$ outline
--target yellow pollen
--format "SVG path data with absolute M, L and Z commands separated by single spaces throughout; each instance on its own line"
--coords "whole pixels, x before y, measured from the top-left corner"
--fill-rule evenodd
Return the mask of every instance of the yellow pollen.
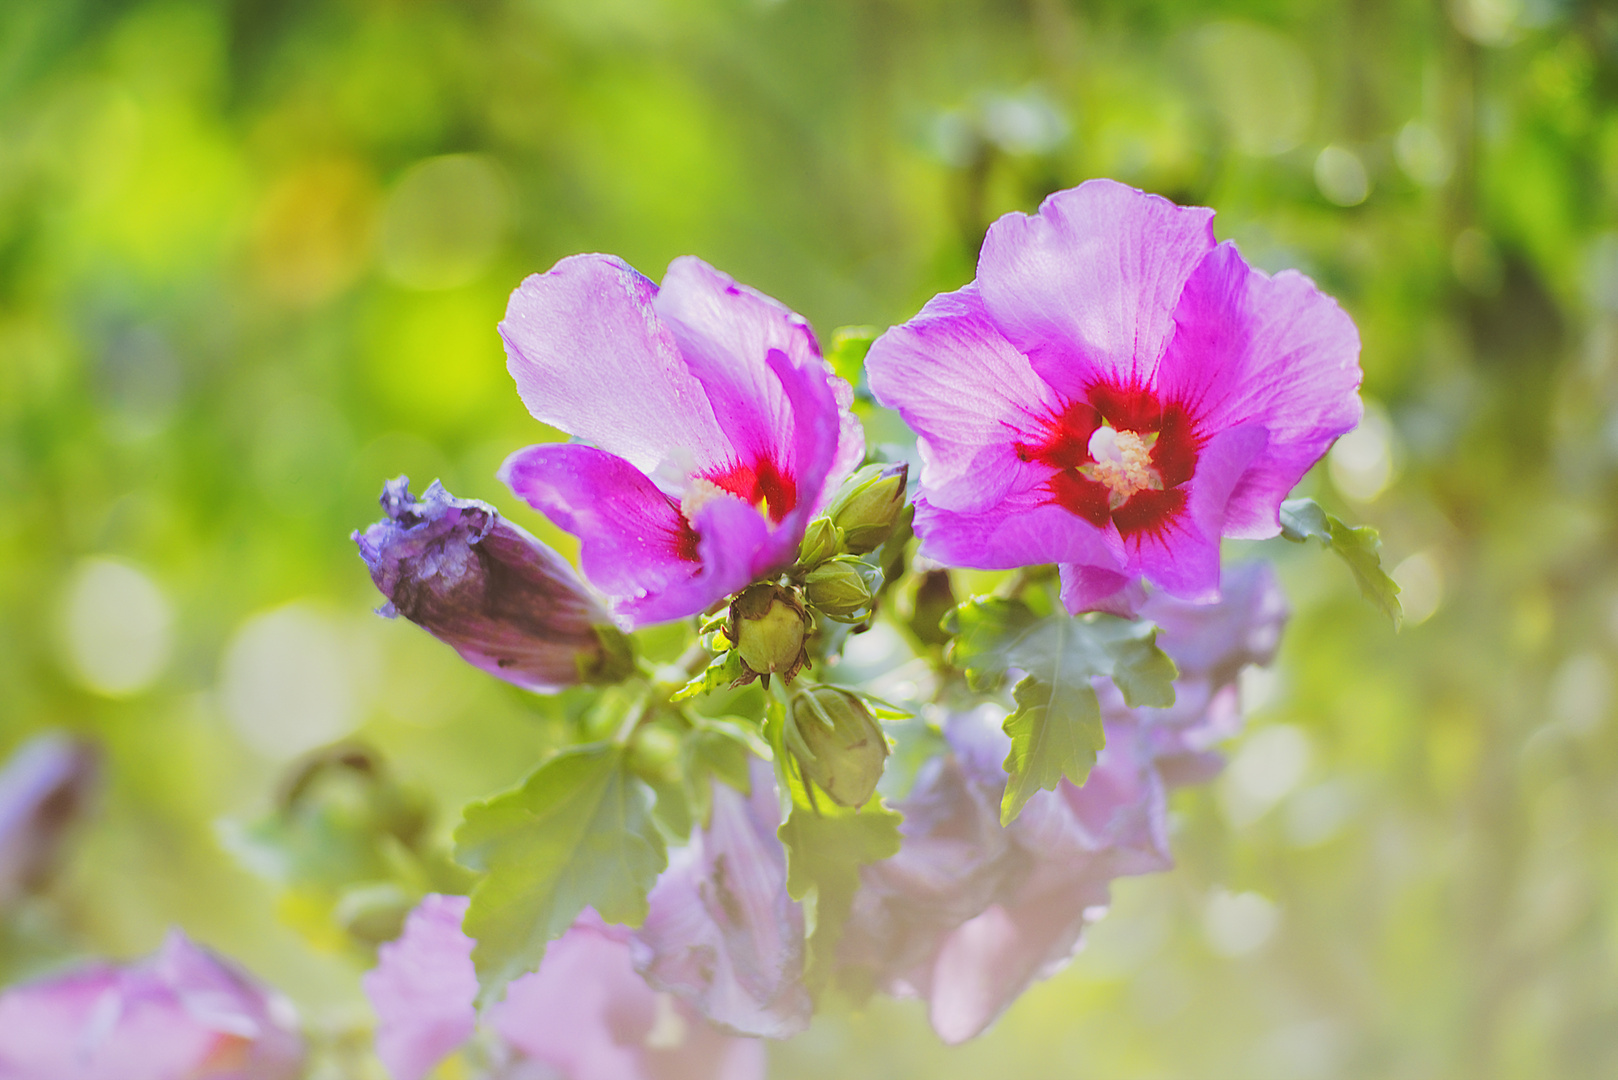
M 1161 475 L 1152 465 L 1152 452 L 1158 437 L 1154 431 L 1145 435 L 1104 425 L 1095 430 L 1087 446 L 1094 461 L 1077 469 L 1081 474 L 1110 488 L 1109 509 L 1117 509 L 1140 490 L 1163 490 Z

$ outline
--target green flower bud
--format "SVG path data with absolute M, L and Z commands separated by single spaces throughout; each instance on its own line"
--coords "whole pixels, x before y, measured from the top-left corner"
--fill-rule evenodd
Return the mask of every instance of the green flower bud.
M 883 729 L 858 695 L 838 687 L 816 686 L 793 696 L 784 740 L 805 779 L 812 781 L 840 806 L 859 807 L 869 800 L 881 778 L 889 748 Z
M 941 645 L 947 642 L 950 636 L 941 626 L 942 619 L 955 609 L 957 603 L 948 572 L 944 570 L 927 571 L 920 579 L 915 591 L 913 612 L 906 625 L 923 645 Z
M 355 939 L 368 944 L 377 944 L 397 938 L 402 930 L 405 919 L 420 898 L 392 882 L 379 882 L 360 885 L 344 890 L 333 910 L 334 921 Z
M 744 668 L 743 682 L 761 676 L 766 683 L 771 674 L 777 674 L 789 684 L 809 659 L 803 644 L 812 624 L 807 612 L 793 590 L 774 584 L 765 583 L 748 587 L 733 600 L 730 611 L 731 624 L 727 635 L 734 643 Z
M 804 588 L 808 603 L 832 619 L 858 621 L 868 615 L 881 583 L 881 571 L 857 558 L 840 556 L 821 564 L 804 578 Z
M 827 516 L 844 534 L 843 550 L 852 554 L 862 554 L 878 548 L 891 533 L 898 515 L 904 507 L 908 465 L 900 463 L 871 465 L 860 470 L 849 479 L 827 509 Z
M 836 555 L 839 548 L 839 538 L 837 528 L 828 517 L 815 517 L 807 527 L 804 538 L 800 546 L 798 561 L 799 566 L 808 569 L 815 567 Z

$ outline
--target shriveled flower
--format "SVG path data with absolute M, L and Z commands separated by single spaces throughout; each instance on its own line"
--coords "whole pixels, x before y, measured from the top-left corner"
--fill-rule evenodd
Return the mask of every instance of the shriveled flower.
M 714 778 L 709 824 L 697 832 L 688 845 L 671 853 L 668 867 L 649 896 L 649 917 L 630 939 L 635 965 L 653 986 L 670 991 L 695 1004 L 710 1021 L 739 1034 L 785 1039 L 807 1027 L 813 1005 L 803 984 L 805 933 L 803 910 L 787 893 L 785 851 L 776 834 L 781 815 L 771 766 L 755 758 L 750 765 L 751 791 L 745 795 Z
M 99 753 L 93 744 L 54 731 L 33 737 L 14 752 L 0 773 L 0 908 L 10 904 L 24 894 L 40 887 L 54 868 L 64 834 L 83 813 L 93 795 L 99 779 Z
M 766 1057 L 760 1042 L 722 1034 L 682 1000 L 649 987 L 631 965 L 628 929 L 604 924 L 588 909 L 563 936 L 550 944 L 539 970 L 511 982 L 504 1000 L 489 1010 L 484 1026 L 483 1056 L 500 1076 L 558 1076 L 566 1080 L 763 1080 Z M 365 978 L 365 989 L 380 1020 L 377 1050 L 395 1080 L 418 1080 L 474 1035 L 477 982 L 471 956 L 472 941 L 459 930 L 466 899 L 428 896 L 396 943 L 382 952 L 380 965 Z
M 64 975 L 13 988 L 0 997 L 0 1075 L 10 1080 L 292 1080 L 303 1075 L 303 1045 L 292 1004 L 208 951 L 197 946 L 176 929 L 156 954 L 123 968 L 97 963 Z
M 566 560 L 482 501 L 454 498 L 435 480 L 419 501 L 410 496 L 408 478 L 402 476 L 385 484 L 381 502 L 387 517 L 353 536 L 378 588 L 389 598 L 379 612 L 389 617 L 403 615 L 451 646 L 472 665 L 526 689 L 548 693 L 581 682 L 614 682 L 628 674 L 633 666 L 627 641 Z
M 961 290 L 933 298 L 914 319 L 883 334 L 866 359 L 872 391 L 917 431 L 923 467 L 914 525 L 924 555 L 950 565 L 989 568 L 1058 563 L 1068 610 L 1133 610 L 1142 598 L 1138 578 L 1181 598 L 1208 603 L 1219 596 L 1219 539 L 1275 536 L 1281 501 L 1336 437 L 1352 429 L 1361 417 L 1358 331 L 1338 305 L 1295 270 L 1269 276 L 1248 266 L 1231 243 L 1215 244 L 1209 209 L 1182 207 L 1111 181 L 1095 180 L 1048 197 L 1036 215 L 1008 214 L 991 226 L 980 254 L 977 279 Z
M 577 255 L 525 280 L 512 294 L 501 330 L 517 390 L 533 416 L 589 444 L 542 444 L 519 451 L 506 460 L 500 475 L 516 493 L 581 540 L 581 565 L 590 581 L 613 599 L 616 613 L 636 625 L 689 615 L 795 560 L 807 523 L 863 455 L 863 435 L 849 409 L 853 391 L 826 366 L 808 324 L 776 301 L 742 286 L 694 257 L 676 259 L 659 287 L 620 260 L 606 255 Z

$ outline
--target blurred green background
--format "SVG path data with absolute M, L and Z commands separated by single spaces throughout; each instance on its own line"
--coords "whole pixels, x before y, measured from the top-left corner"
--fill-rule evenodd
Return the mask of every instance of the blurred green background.
M 568 551 L 568 544 L 492 479 L 507 452 L 545 437 L 511 389 L 494 325 L 519 278 L 578 250 L 616 252 L 656 278 L 674 255 L 693 252 L 802 311 L 826 338 L 837 324 L 895 322 L 967 279 L 986 223 L 1093 175 L 1219 209 L 1216 229 L 1265 269 L 1299 266 L 1340 299 L 1362 328 L 1369 419 L 1307 483 L 1335 511 L 1379 526 L 1412 617 L 1396 637 L 1328 556 L 1272 543 L 1297 609 L 1278 672 L 1246 683 L 1254 723 L 1219 784 L 1175 796 L 1177 871 L 1122 883 L 1088 950 L 973 1045 L 941 1048 L 914 1002 L 831 1007 L 808 1033 L 773 1050 L 774 1076 L 1111 1078 L 1608 1077 L 1618 1074 L 1618 735 L 1613 719 L 1618 588 L 1618 10 L 1593 0 L 1021 0 L 8 0 L 0 15 L 0 751 L 49 726 L 91 733 L 109 748 L 109 788 L 49 895 L 8 914 L 0 972 L 7 982 L 79 953 L 141 954 L 175 922 L 295 996 L 313 1028 L 336 1035 L 370 1022 L 356 979 L 367 960 L 226 854 L 218 822 L 261 816 L 287 763 L 315 745 L 354 734 L 439 801 L 435 829 L 448 830 L 460 803 L 515 781 L 558 736 L 556 711 L 477 673 L 413 627 L 369 615 L 378 599 L 346 535 L 375 518 L 381 480 L 401 472 L 488 500 Z M 325 1075 L 377 1075 L 356 1057 Z

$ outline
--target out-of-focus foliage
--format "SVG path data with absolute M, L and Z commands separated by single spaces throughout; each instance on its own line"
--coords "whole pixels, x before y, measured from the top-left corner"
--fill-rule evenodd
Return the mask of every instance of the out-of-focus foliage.
M 1220 211 L 1215 228 L 1266 269 L 1300 266 L 1343 302 L 1363 334 L 1369 418 L 1305 487 L 1331 510 L 1379 526 L 1407 618 L 1396 638 L 1335 559 L 1274 541 L 1297 610 L 1276 677 L 1245 686 L 1259 719 L 1217 787 L 1176 796 L 1176 872 L 1121 883 L 1085 954 L 972 1045 L 944 1050 L 909 1003 L 837 1007 L 771 1055 L 778 1077 L 1602 1077 L 1618 1073 L 1618 560 L 1618 12 L 1597 0 L 1219 0 L 927 0 L 10 0 L 0 16 L 0 750 L 56 725 L 105 745 L 109 791 L 50 892 L 8 913 L 0 964 L 8 982 L 77 953 L 143 954 L 176 922 L 296 997 L 314 1029 L 346 1047 L 369 1022 L 357 975 L 371 961 L 331 919 L 249 876 L 223 849 L 219 822 L 261 820 L 289 763 L 337 738 L 361 739 L 440 807 L 425 843 L 445 846 L 456 806 L 514 783 L 580 722 L 568 700 L 535 700 L 480 674 L 416 628 L 365 614 L 378 600 L 346 535 L 376 517 L 381 480 L 403 472 L 491 502 L 564 551 L 569 541 L 504 493 L 492 473 L 509 450 L 547 437 L 516 400 L 493 327 L 515 282 L 575 250 L 614 251 L 655 276 L 674 255 L 692 251 L 830 328 L 895 322 L 968 277 L 986 222 L 1090 176 L 1107 175 Z M 904 438 L 891 417 L 866 414 L 872 445 Z

